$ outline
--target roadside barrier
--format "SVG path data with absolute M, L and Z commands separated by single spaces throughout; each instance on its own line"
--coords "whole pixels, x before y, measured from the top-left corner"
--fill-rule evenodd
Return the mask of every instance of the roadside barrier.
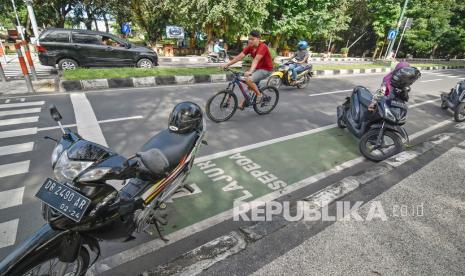
M 22 54 L 21 47 L 21 43 L 15 43 L 15 47 L 18 57 L 18 58 L 21 68 L 23 74 L 27 85 L 28 91 L 29 92 L 34 92 L 34 88 L 33 87 L 32 82 L 29 75 L 27 66 L 24 58 Z
M 37 76 L 36 71 L 34 66 L 33 61 L 29 47 L 27 41 L 23 40 L 21 43 L 24 48 L 25 54 L 28 61 L 29 67 L 29 68 L 31 71 L 32 77 L 33 75 L 34 80 L 37 80 Z

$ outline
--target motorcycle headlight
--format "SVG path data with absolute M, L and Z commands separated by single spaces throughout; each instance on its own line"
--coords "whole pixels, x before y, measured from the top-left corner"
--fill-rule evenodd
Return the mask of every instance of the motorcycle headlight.
M 81 176 L 79 177 L 79 181 L 86 182 L 99 180 L 109 172 L 110 172 L 111 168 L 107 167 L 102 167 L 104 168 L 96 168 L 89 171 L 85 173 Z
M 58 144 L 54 149 L 52 153 L 51 158 L 52 167 L 54 166 L 58 159 L 58 158 L 63 151 L 63 147 L 62 144 Z
M 94 162 L 69 160 L 67 151 L 64 151 L 59 158 L 56 164 L 54 169 L 54 173 L 56 178 L 59 182 L 72 182 L 75 177 L 84 170 L 88 168 Z
M 389 108 L 390 107 L 385 106 L 385 118 L 390 121 L 396 123 L 397 119 L 396 118 Z

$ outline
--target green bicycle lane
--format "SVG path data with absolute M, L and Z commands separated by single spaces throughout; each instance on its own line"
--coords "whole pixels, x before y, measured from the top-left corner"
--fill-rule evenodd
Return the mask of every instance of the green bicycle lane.
M 253 149 L 243 151 L 219 158 L 203 161 L 194 165 L 191 173 L 186 182 L 192 184 L 197 192 L 183 196 L 174 196 L 171 203 L 167 203 L 168 223 L 162 232 L 166 235 L 232 209 L 235 202 L 249 202 L 269 194 L 291 186 L 302 180 L 329 170 L 338 165 L 359 157 L 358 144 L 356 139 L 346 131 L 336 128 L 330 128 L 322 131 L 278 142 Z

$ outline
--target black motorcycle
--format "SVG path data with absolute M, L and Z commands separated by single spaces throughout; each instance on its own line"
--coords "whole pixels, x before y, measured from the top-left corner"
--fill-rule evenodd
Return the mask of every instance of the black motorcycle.
M 360 138 L 359 149 L 363 156 L 372 161 L 381 161 L 394 155 L 402 151 L 404 142 L 408 142 L 408 134 L 402 126 L 406 121 L 408 108 L 406 104 L 410 87 L 421 75 L 417 68 L 407 67 L 394 72 L 391 82 L 394 90 L 388 97 L 384 97 L 377 103 L 376 112 L 369 112 L 368 107 L 372 101 L 372 94 L 367 88 L 360 86 L 355 87 L 352 93 L 341 106 L 337 106 L 337 123 L 338 127 L 343 128 L 347 127 L 351 133 Z
M 457 83 L 457 85 L 448 93 L 441 93 L 441 108 L 445 110 L 450 108 L 454 113 L 454 117 L 455 121 L 460 122 L 465 121 L 465 81 L 461 81 Z
M 374 161 L 381 161 L 402 151 L 403 144 L 402 139 L 408 140 L 408 136 L 405 130 L 401 126 L 406 122 L 407 107 L 404 101 L 391 99 L 383 99 L 377 103 L 377 112 L 369 112 L 368 107 L 371 102 L 372 96 L 371 92 L 365 87 L 359 86 L 354 89 L 351 97 L 347 98 L 345 103 L 337 107 L 337 123 L 340 128 L 348 128 L 350 132 L 360 139 L 359 146 L 360 152 L 368 159 Z
M 183 182 L 190 172 L 196 154 L 201 144 L 207 144 L 203 139 L 206 129 L 201 109 L 198 108 L 199 119 L 196 129 L 186 133 L 177 131 L 177 127 L 170 125 L 169 129 L 162 131 L 150 139 L 142 148 L 140 152 L 127 159 L 105 147 L 86 140 L 69 129 L 64 129 L 60 122 L 62 118 L 56 107 L 50 106 L 51 117 L 59 124 L 63 134 L 59 140 L 49 137 L 57 143 L 51 157 L 55 177 L 46 179 L 36 195 L 42 202 L 42 216 L 48 222 L 23 242 L 0 263 L 0 275 L 84 275 L 90 266 L 90 252 L 94 253 L 96 261 L 100 254 L 99 240 L 115 240 L 128 241 L 133 239 L 132 232 L 158 233 L 161 239 L 166 240 L 160 231 L 161 225 L 166 225 L 166 214 L 163 214 L 164 202 L 182 188 L 194 193 L 193 188 Z M 114 181 L 120 181 L 124 183 L 121 189 L 114 188 Z

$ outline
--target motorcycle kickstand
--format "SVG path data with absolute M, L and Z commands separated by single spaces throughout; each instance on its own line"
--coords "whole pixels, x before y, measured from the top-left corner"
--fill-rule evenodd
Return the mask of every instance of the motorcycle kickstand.
M 161 232 L 159 224 L 158 226 L 158 221 L 155 219 L 153 223 L 154 224 L 158 234 L 161 240 L 166 241 L 164 242 L 168 242 L 169 240 L 168 238 L 167 240 Z

